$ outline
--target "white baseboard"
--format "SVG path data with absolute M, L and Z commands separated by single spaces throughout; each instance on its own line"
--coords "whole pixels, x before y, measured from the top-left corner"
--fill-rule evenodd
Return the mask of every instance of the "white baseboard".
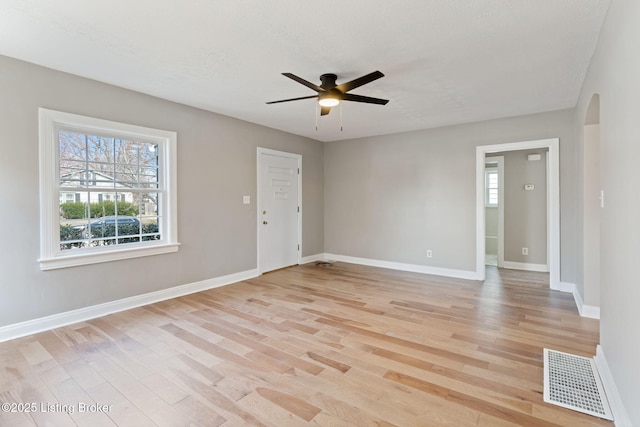
M 571 292 L 574 298 L 575 303 L 579 312 L 580 316 L 583 316 L 583 310 L 584 304 L 583 299 L 580 293 L 578 292 L 577 287 L 574 283 L 572 287 L 573 288 Z
M 562 292 L 573 293 L 575 298 L 576 289 L 577 289 L 576 285 L 574 283 L 564 282 L 560 282 L 558 287 L 556 288 L 551 288 L 554 290 L 560 291 Z M 580 296 L 580 301 L 582 300 Z
M 300 260 L 300 264 L 304 264 L 319 261 L 325 260 L 326 258 L 326 254 L 324 253 L 320 253 L 314 255 L 302 257 Z
M 257 268 L 245 271 L 174 287 L 141 295 L 131 297 L 44 317 L 6 326 L 0 328 L 0 342 L 2 342 L 67 325 L 80 322 L 137 307 L 222 286 L 259 276 Z
M 600 307 L 585 305 L 583 305 L 581 310 L 580 313 L 582 317 L 586 317 L 596 319 L 600 319 Z
M 503 268 L 521 270 L 527 271 L 542 272 L 549 272 L 549 267 L 545 264 L 541 264 L 525 263 L 508 261 L 504 261 L 502 266 Z
M 616 427 L 633 427 L 631 421 L 625 408 L 606 359 L 602 347 L 598 344 L 596 351 L 596 355 L 594 358 L 598 373 L 602 382 L 614 419 L 614 423 Z
M 392 269 L 397 270 L 415 272 L 434 275 L 471 280 L 479 280 L 475 271 L 471 271 L 451 269 L 410 264 L 379 260 L 334 254 L 326 253 L 323 257 L 328 260 L 357 264 Z
M 577 286 L 573 283 L 564 282 L 560 282 L 560 286 L 556 290 L 563 292 L 572 293 L 576 305 L 578 310 L 581 317 L 585 317 L 589 318 L 600 319 L 600 308 L 595 306 L 585 305 L 582 297 L 578 291 Z

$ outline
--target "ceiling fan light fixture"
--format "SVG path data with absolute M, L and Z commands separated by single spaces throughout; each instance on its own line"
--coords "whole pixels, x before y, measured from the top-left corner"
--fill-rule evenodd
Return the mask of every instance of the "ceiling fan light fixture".
M 332 107 L 337 106 L 340 102 L 340 100 L 336 98 L 328 97 L 324 97 L 319 99 L 319 105 L 323 107 Z

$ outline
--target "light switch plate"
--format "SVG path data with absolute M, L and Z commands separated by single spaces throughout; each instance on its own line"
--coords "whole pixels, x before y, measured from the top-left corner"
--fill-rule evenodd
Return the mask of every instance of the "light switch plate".
M 526 191 L 530 191 L 534 190 L 535 186 L 536 185 L 530 184 L 526 184 L 524 187 L 524 188 Z
M 243 196 L 243 204 L 250 204 L 250 196 Z

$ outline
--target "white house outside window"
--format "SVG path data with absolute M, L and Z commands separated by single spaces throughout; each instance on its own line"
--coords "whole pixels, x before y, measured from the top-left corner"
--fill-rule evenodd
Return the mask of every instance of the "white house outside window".
M 177 239 L 175 155 L 176 133 L 152 129 L 44 109 L 40 109 L 41 269 L 59 268 L 177 251 Z

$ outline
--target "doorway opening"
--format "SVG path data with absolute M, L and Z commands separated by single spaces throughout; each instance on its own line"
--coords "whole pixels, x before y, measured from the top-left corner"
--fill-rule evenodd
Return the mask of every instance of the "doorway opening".
M 546 256 L 548 260 L 549 279 L 550 289 L 561 289 L 560 274 L 559 191 L 559 138 L 490 145 L 476 147 L 476 280 L 485 280 L 486 224 L 485 195 L 485 164 L 487 155 L 512 151 L 544 148 L 548 149 L 546 173 L 546 202 L 547 210 L 546 243 L 547 247 Z
M 486 157 L 485 164 L 485 265 L 499 267 L 503 267 L 504 261 L 504 156 L 495 156 L 493 157 Z

